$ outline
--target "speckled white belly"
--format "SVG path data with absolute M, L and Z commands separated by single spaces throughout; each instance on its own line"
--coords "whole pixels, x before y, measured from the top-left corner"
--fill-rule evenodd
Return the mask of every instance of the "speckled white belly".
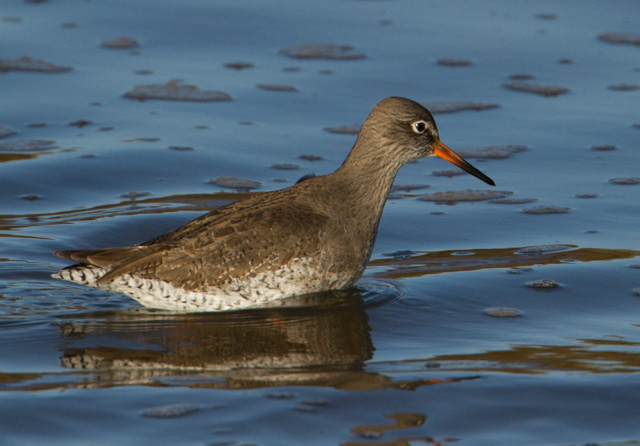
M 317 274 L 310 258 L 293 260 L 288 264 L 275 271 L 266 271 L 242 280 L 233 280 L 219 287 L 195 291 L 191 291 L 176 287 L 167 282 L 142 278 L 135 275 L 123 275 L 110 282 L 98 285 L 97 280 L 109 270 L 103 268 L 84 266 L 66 269 L 52 275 L 53 277 L 102 289 L 122 293 L 131 297 L 146 307 L 173 311 L 190 312 L 223 311 L 266 306 L 275 300 L 282 299 L 292 296 L 331 289 L 340 289 L 350 285 L 348 278 L 342 278 L 337 274 Z

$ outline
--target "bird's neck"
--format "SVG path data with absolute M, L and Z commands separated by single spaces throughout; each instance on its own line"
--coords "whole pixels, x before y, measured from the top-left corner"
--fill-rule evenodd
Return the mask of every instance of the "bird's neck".
M 389 162 L 390 147 L 358 146 L 363 142 L 359 139 L 354 146 L 346 160 L 338 170 L 324 177 L 330 185 L 327 190 L 331 198 L 327 197 L 327 204 L 331 203 L 334 210 L 339 208 L 339 212 L 332 212 L 337 223 L 342 226 L 350 228 L 351 234 L 348 243 L 361 259 L 362 269 L 371 256 L 384 206 L 396 176 L 401 166 L 400 163 Z
M 390 159 L 389 153 L 393 153 L 393 148 L 381 145 L 373 146 L 370 141 L 363 141 L 360 137 L 356 142 L 349 155 L 340 168 L 332 174 L 336 181 L 344 191 L 340 194 L 347 199 L 352 206 L 352 211 L 355 217 L 372 219 L 376 228 L 385 203 L 396 176 L 402 165 Z

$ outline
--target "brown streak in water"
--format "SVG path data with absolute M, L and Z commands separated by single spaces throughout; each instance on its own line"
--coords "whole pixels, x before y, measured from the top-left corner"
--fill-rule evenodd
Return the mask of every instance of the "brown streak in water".
M 564 371 L 598 373 L 637 373 L 640 369 L 640 355 L 635 351 L 602 350 L 603 340 L 580 339 L 578 345 L 517 345 L 508 350 L 492 351 L 474 354 L 448 355 L 435 356 L 428 361 L 439 365 L 438 370 L 447 370 L 454 369 L 458 371 L 479 372 L 487 371 L 526 374 L 539 374 L 551 371 Z M 631 347 L 640 347 L 640 343 L 634 343 L 626 341 L 606 341 L 606 345 Z
M 32 159 L 36 159 L 39 155 L 46 154 L 51 154 L 54 152 L 40 152 L 36 154 L 20 154 L 4 153 L 0 153 L 0 163 L 14 161 L 18 161 Z
M 376 272 L 371 276 L 378 278 L 395 279 L 418 277 L 430 274 L 436 274 L 461 271 L 468 271 L 495 268 L 510 268 L 539 265 L 558 264 L 567 259 L 572 259 L 583 262 L 628 259 L 640 256 L 640 251 L 617 249 L 581 248 L 557 252 L 552 252 L 535 255 L 520 255 L 515 252 L 523 248 L 464 250 L 474 253 L 474 255 L 464 256 L 453 255 L 462 250 L 424 253 L 398 259 L 394 258 L 386 258 L 371 260 L 369 267 L 388 268 L 384 271 Z
M 351 429 L 350 432 L 357 434 L 362 434 L 372 432 L 380 434 L 383 434 L 387 431 L 400 429 L 404 429 L 422 426 L 425 422 L 427 417 L 423 414 L 415 413 L 394 413 L 392 414 L 386 414 L 385 417 L 394 421 L 394 424 L 384 424 L 367 426 L 359 425 Z

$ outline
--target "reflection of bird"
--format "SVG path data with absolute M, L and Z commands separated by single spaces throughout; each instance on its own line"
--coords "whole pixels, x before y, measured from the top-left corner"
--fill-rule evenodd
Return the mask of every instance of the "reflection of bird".
M 216 311 L 261 306 L 274 300 L 294 295 L 350 287 L 359 279 L 371 254 L 383 208 L 396 174 L 404 164 L 436 154 L 493 186 L 492 180 L 469 164 L 441 142 L 432 115 L 421 105 L 404 98 L 387 98 L 376 105 L 364 123 L 350 154 L 339 169 L 329 175 L 307 178 L 288 188 L 257 195 L 217 209 L 171 232 L 133 247 L 88 250 L 58 251 L 56 255 L 80 262 L 53 275 L 58 278 L 127 294 L 145 306 L 180 311 Z
M 78 383 L 85 387 L 128 385 L 157 385 L 159 379 L 172 379 L 185 373 L 190 376 L 188 385 L 231 389 L 295 385 L 303 385 L 347 387 L 355 382 L 375 388 L 391 386 L 398 381 L 363 371 L 365 362 L 373 357 L 373 347 L 368 319 L 363 300 L 371 297 L 389 299 L 397 298 L 397 290 L 377 287 L 375 291 L 346 290 L 311 294 L 284 299 L 280 303 L 298 302 L 298 308 L 277 307 L 258 311 L 213 314 L 169 315 L 139 308 L 95 314 L 81 320 L 67 321 L 59 327 L 64 346 L 60 360 L 63 367 L 93 372 Z M 130 339 L 130 343 L 119 342 L 122 338 Z

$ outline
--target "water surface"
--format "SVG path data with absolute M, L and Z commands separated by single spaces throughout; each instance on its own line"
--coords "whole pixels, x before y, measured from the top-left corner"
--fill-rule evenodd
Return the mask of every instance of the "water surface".
M 611 179 L 640 177 L 638 90 L 608 87 L 640 84 L 640 46 L 599 41 L 602 32 L 639 32 L 640 8 L 636 2 L 412 1 L 247 2 L 153 1 L 49 1 L 41 3 L 13 1 L 0 6 L 1 59 L 33 58 L 74 69 L 59 73 L 10 71 L 0 74 L 0 123 L 18 132 L 0 140 L 0 445 L 56 444 L 317 445 L 336 444 L 628 445 L 640 443 L 640 238 L 638 234 L 640 184 L 614 184 Z M 420 200 L 421 194 L 487 188 L 474 177 L 432 175 L 452 167 L 440 159 L 427 159 L 404 167 L 395 183 L 399 185 L 431 185 L 428 189 L 399 190 L 387 204 L 371 264 L 356 290 L 300 299 L 285 307 L 226 314 L 172 314 L 143 309 L 126 297 L 52 279 L 48 275 L 69 263 L 52 255 L 55 250 L 131 245 L 163 233 L 211 209 L 250 194 L 286 187 L 306 173 L 325 174 L 340 166 L 356 135 L 329 133 L 325 127 L 359 126 L 375 103 L 392 94 L 423 102 L 464 101 L 501 107 L 435 115 L 443 141 L 452 148 L 471 151 L 488 146 L 525 146 L 504 159 L 469 159 L 514 198 L 537 198 L 527 204 L 496 204 L 489 201 L 442 203 Z M 171 82 L 229 94 L 231 102 L 136 101 L 122 96 L 138 85 L 162 85 Z M 305 43 L 347 45 L 366 57 L 353 60 L 294 59 L 280 50 Z M 520 82 L 571 90 L 552 98 L 505 88 L 514 74 L 533 77 Z M 210 183 L 218 177 L 246 178 L 262 184 L 250 193 Z M 106 49 L 100 43 L 123 35 L 138 42 L 134 49 Z M 494 317 L 485 311 L 496 308 L 517 309 L 520 317 Z M 564 213 L 528 214 L 522 210 L 537 207 L 570 209 Z M 18 147 L 1 144 L 27 140 L 50 141 Z M 549 279 L 560 286 L 541 289 L 531 285 Z M 273 169 L 274 164 L 297 164 L 299 169 Z M 300 154 L 322 157 L 315 162 L 300 158 Z M 445 58 L 466 63 L 438 63 Z

